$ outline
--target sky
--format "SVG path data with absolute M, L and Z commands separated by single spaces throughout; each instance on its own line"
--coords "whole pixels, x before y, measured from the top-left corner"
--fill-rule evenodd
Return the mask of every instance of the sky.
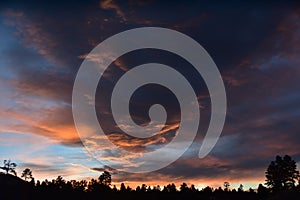
M 92 1 L 25 1 L 3 1 L 0 6 L 0 160 L 9 159 L 18 164 L 17 171 L 19 176 L 26 167 L 32 169 L 34 177 L 41 180 L 55 178 L 60 175 L 67 179 L 86 179 L 97 178 L 103 170 L 109 170 L 112 174 L 113 183 L 118 185 L 122 182 L 134 186 L 143 183 L 150 185 L 187 182 L 201 188 L 208 185 L 215 187 L 222 186 L 224 181 L 230 182 L 233 188 L 242 184 L 247 188 L 256 188 L 258 184 L 265 181 L 264 173 L 269 163 L 278 155 L 290 155 L 300 165 L 300 55 L 300 4 L 293 1 L 255 2 L 248 3 L 236 1 L 209 3 L 205 1 L 166 1 L 150 0 L 140 1 L 94 0 Z M 125 137 L 112 121 L 108 98 L 118 78 L 135 66 L 150 62 L 158 62 L 171 66 L 185 75 L 193 86 L 199 102 L 201 115 L 200 126 L 196 137 L 189 149 L 176 161 L 164 168 L 154 172 L 142 174 L 131 174 L 116 170 L 104 165 L 96 159 L 85 149 L 75 128 L 72 113 L 72 91 L 75 78 L 81 64 L 91 50 L 104 40 L 120 32 L 139 27 L 162 27 L 179 31 L 191 37 L 204 47 L 217 65 L 225 85 L 227 100 L 227 109 L 225 125 L 220 138 L 210 154 L 201 160 L 197 156 L 198 150 L 209 123 L 211 107 L 209 94 L 206 86 L 201 77 L 195 77 L 193 69 L 186 61 L 168 52 L 150 49 L 134 51 L 122 56 L 109 66 L 105 76 L 100 80 L 96 96 L 95 106 L 99 123 L 105 127 L 114 142 L 128 151 L 139 153 L 147 150 L 142 140 Z M 142 87 L 132 95 L 131 113 L 138 124 L 149 123 L 147 108 L 155 102 L 165 106 L 168 114 L 167 123 L 169 129 L 155 141 L 146 141 L 149 145 L 162 144 L 171 141 L 179 125 L 178 119 L 178 103 L 167 89 L 156 85 Z

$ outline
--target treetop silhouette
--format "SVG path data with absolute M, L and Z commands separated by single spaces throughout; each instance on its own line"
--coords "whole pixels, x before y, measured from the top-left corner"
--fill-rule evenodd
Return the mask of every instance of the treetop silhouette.
M 24 178 L 25 181 L 30 180 L 32 180 L 33 179 L 32 172 L 29 168 L 27 168 L 23 170 L 21 177 Z
M 17 164 L 13 162 L 12 162 L 9 160 L 4 160 L 3 163 L 3 167 L 0 167 L 2 170 L 6 171 L 6 174 L 12 173 L 13 175 L 17 176 L 17 174 L 15 170 L 15 169 L 17 166 Z
M 98 180 L 99 178 L 100 183 L 105 185 L 107 186 L 111 185 L 111 180 L 112 182 L 111 175 L 108 171 L 104 171 L 99 177 Z
M 276 156 L 276 157 L 275 161 L 271 161 L 271 162 L 267 169 L 266 174 L 266 185 L 270 187 L 273 192 L 276 192 L 284 190 L 290 190 L 294 188 L 295 186 L 296 181 L 299 180 L 300 176 L 299 177 L 299 172 L 297 169 L 296 163 L 290 156 L 286 155 L 282 158 L 281 156 Z

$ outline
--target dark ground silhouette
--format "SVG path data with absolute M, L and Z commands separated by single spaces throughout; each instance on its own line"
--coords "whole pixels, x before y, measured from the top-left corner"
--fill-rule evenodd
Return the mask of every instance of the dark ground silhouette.
M 295 183 L 299 180 L 299 173 L 296 169 L 295 162 L 288 156 L 283 157 L 277 156 L 275 161 L 272 161 L 266 172 L 267 183 L 266 181 L 267 188 L 260 183 L 257 190 L 250 189 L 245 192 L 242 185 L 237 189 L 230 189 L 230 183 L 224 181 L 224 188 L 215 188 L 207 187 L 200 190 L 196 189 L 194 185 L 188 186 L 185 182 L 177 187 L 172 183 L 165 186 L 159 186 L 149 187 L 144 184 L 133 189 L 122 183 L 119 189 L 111 185 L 112 178 L 109 172 L 105 171 L 100 175 L 98 179 L 75 181 L 77 180 L 66 181 L 60 176 L 50 181 L 47 180 L 35 182 L 30 169 L 26 168 L 23 172 L 22 176 L 26 181 L 20 178 L 15 175 L 9 174 L 9 170 L 5 170 L 7 173 L 0 173 L 0 189 L 1 199 L 9 200 L 12 199 L 70 199 L 79 200 L 106 199 L 110 200 L 121 199 L 128 199 L 137 200 L 144 199 L 149 200 L 170 199 L 177 200 L 181 199 L 226 200 L 280 200 L 300 199 L 300 185 Z

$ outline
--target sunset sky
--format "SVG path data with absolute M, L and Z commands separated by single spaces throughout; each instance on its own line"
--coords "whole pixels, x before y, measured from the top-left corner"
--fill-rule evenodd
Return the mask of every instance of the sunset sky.
M 162 185 L 173 182 L 177 184 L 184 182 L 201 187 L 208 185 L 215 187 L 222 186 L 224 181 L 230 182 L 233 187 L 243 184 L 247 189 L 265 181 L 264 173 L 269 163 L 278 155 L 290 154 L 300 168 L 300 4 L 292 1 L 276 1 L 272 3 L 241 3 L 234 1 L 213 4 L 202 1 L 169 1 L 147 0 L 141 1 L 93 0 L 91 1 L 52 1 L 41 3 L 37 1 L 4 1 L 0 7 L 0 160 L 10 159 L 18 164 L 17 171 L 19 176 L 24 168 L 32 169 L 34 177 L 41 180 L 55 178 L 60 175 L 67 179 L 84 179 L 97 178 L 104 169 L 110 170 L 114 184 L 124 183 L 134 185 L 144 183 L 151 185 Z M 122 56 L 110 66 L 111 70 L 99 83 L 106 92 L 111 92 L 114 82 L 124 73 L 135 66 L 149 62 L 157 62 L 172 66 L 190 79 L 199 100 L 201 119 L 198 134 L 190 148 L 180 159 L 163 169 L 147 174 L 130 174 L 113 170 L 102 164 L 88 153 L 83 146 L 75 128 L 72 113 L 72 90 L 77 71 L 87 54 L 102 41 L 113 35 L 126 30 L 147 26 L 163 27 L 179 31 L 191 37 L 204 47 L 217 65 L 223 79 L 227 95 L 227 113 L 225 125 L 220 139 L 208 156 L 202 159 L 197 157 L 202 138 L 209 124 L 210 110 L 210 98 L 205 84 L 201 78 L 195 77 L 190 65 L 183 60 L 165 51 L 151 50 L 136 51 Z M 138 123 L 147 122 L 147 114 L 144 108 L 156 102 L 168 107 L 170 134 L 165 136 L 167 141 L 178 126 L 178 104 L 167 90 L 155 87 L 143 88 L 133 95 L 132 114 L 142 120 Z M 107 99 L 103 99 L 104 94 L 96 94 L 96 107 L 99 121 L 111 132 L 116 132 L 114 124 L 110 125 L 111 116 L 108 108 Z M 136 146 L 130 146 L 130 151 L 142 151 L 140 142 L 127 139 L 128 143 L 135 142 Z M 122 146 L 121 136 L 116 142 Z

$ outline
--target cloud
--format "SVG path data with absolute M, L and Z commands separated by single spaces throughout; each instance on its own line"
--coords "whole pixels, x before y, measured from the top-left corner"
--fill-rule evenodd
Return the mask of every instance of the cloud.
M 119 174 L 120 172 L 108 166 L 105 166 L 100 168 L 94 167 L 90 169 L 97 172 L 102 172 L 107 171 L 112 175 Z
M 162 134 L 164 133 L 160 133 L 155 136 L 148 138 L 144 139 L 138 138 L 133 137 L 119 133 L 110 133 L 108 137 L 114 144 L 128 151 L 137 153 L 140 152 L 146 152 L 155 150 L 155 145 L 156 147 L 157 148 L 169 142 L 171 138 L 168 138 L 170 134 L 170 133 L 163 135 Z M 178 127 L 174 128 L 177 129 Z M 172 128 L 171 131 L 173 130 Z
M 114 0 L 100 0 L 100 7 L 103 9 L 111 9 L 115 10 L 116 13 L 125 21 L 126 21 L 125 15 L 123 11 L 121 10 L 120 6 L 117 6 L 119 5 L 115 3 Z
M 235 77 L 223 75 L 222 77 L 223 81 L 229 85 L 230 86 L 240 86 L 242 85 L 244 81 L 240 79 L 235 78 Z
M 80 145 L 80 141 L 75 128 L 72 118 L 71 107 L 63 102 L 47 99 L 41 92 L 38 96 L 26 92 L 22 93 L 18 93 L 19 89 L 12 88 L 6 85 L 6 87 L 2 89 L 9 91 L 5 97 L 8 99 L 3 100 L 3 104 L 1 105 L 0 116 L 1 121 L 0 125 L 2 132 L 23 133 L 27 133 L 45 136 L 57 142 L 61 142 L 63 144 Z
M 29 48 L 35 49 L 37 52 L 48 60 L 55 63 L 56 64 L 61 64 L 56 61 L 58 61 L 52 53 L 53 49 L 54 49 L 58 48 L 58 44 L 55 41 L 51 34 L 49 34 L 43 30 L 40 23 L 37 23 L 32 21 L 26 16 L 24 12 L 9 9 L 4 13 L 5 19 L 4 23 L 9 26 L 15 27 L 17 30 L 16 34 L 20 37 L 22 38 L 22 42 Z

